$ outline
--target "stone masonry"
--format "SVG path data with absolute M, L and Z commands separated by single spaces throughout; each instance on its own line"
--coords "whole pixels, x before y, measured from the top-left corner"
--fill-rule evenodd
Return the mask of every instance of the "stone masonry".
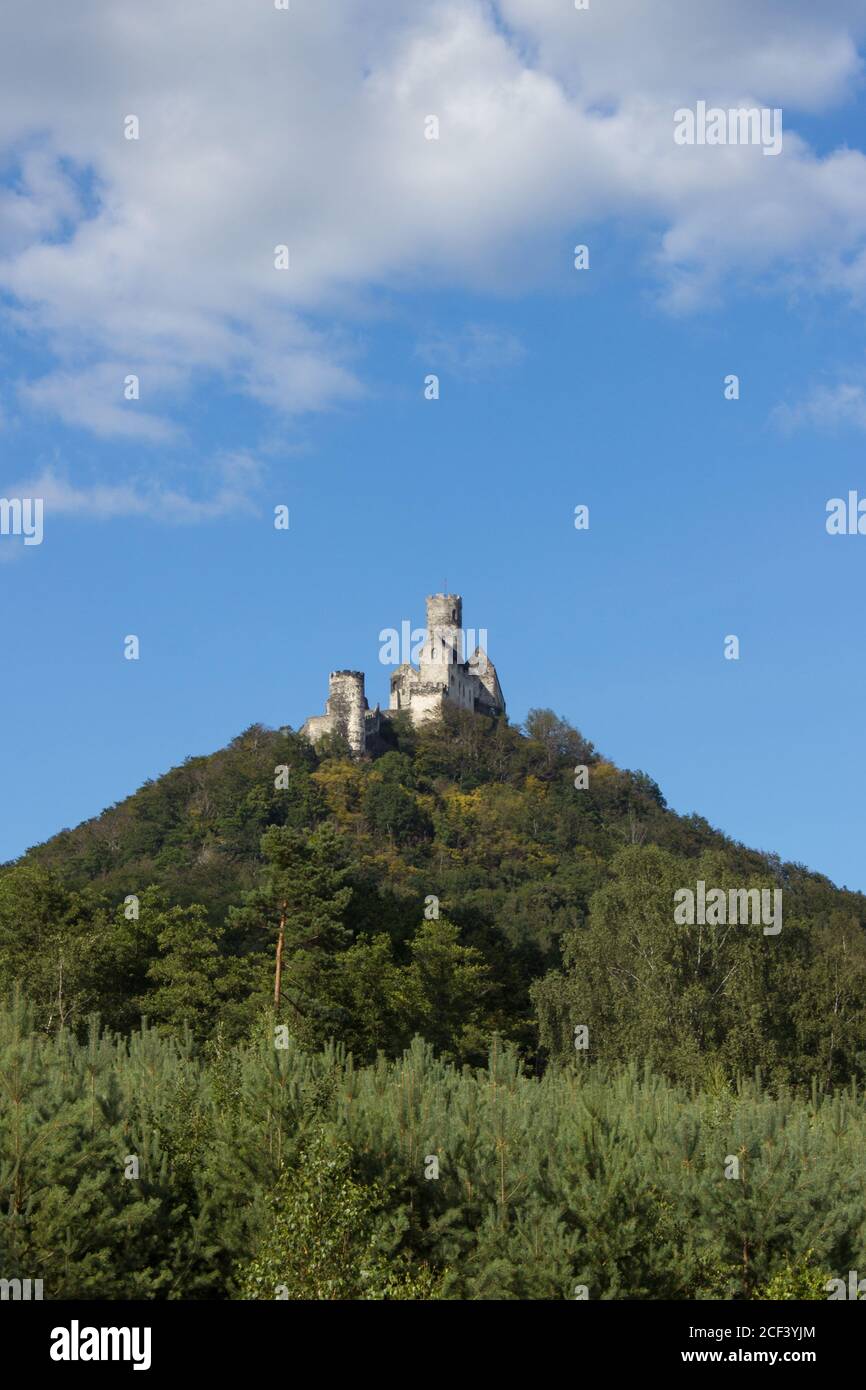
M 310 717 L 300 730 L 314 742 L 331 732 L 343 737 L 357 757 L 378 744 L 382 722 L 400 711 L 407 711 L 414 724 L 441 717 L 444 707 L 451 706 L 494 716 L 505 714 L 505 702 L 493 663 L 480 645 L 465 659 L 461 596 L 450 594 L 433 594 L 426 598 L 426 632 L 416 667 L 406 660 L 391 674 L 389 710 L 370 710 L 365 694 L 365 680 L 363 672 L 345 670 L 333 671 L 329 678 L 329 694 L 324 715 Z

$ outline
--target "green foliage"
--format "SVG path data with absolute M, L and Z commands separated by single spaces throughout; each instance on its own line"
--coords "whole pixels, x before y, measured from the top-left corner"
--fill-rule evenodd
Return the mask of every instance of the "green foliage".
M 366 822 L 373 832 L 388 836 L 400 844 L 422 837 L 432 832 L 430 820 L 420 807 L 415 797 L 394 781 L 373 781 L 367 789 L 363 801 L 363 809 Z M 390 754 L 386 757 L 399 757 L 399 754 Z
M 610 878 L 592 897 L 587 920 L 563 934 L 563 969 L 535 984 L 531 993 L 538 1012 L 540 1041 L 553 1057 L 564 1059 L 572 1054 L 574 1026 L 587 1025 L 593 1055 L 617 1062 L 639 1057 L 670 1076 L 698 1082 L 719 1068 L 730 1079 L 759 1067 L 778 1083 L 806 1083 L 817 1069 L 825 1086 L 863 1075 L 864 987 L 866 980 L 866 936 L 860 923 L 842 919 L 833 931 L 822 927 L 809 934 L 798 911 L 797 892 L 783 889 L 785 912 L 781 934 L 766 938 L 760 925 L 680 926 L 673 924 L 674 892 L 700 879 L 719 888 L 778 888 L 770 873 L 748 875 L 715 849 L 691 861 L 656 846 L 632 846 L 613 857 Z
M 812 1264 L 812 1251 L 806 1251 L 796 1262 L 786 1261 L 783 1267 L 760 1288 L 755 1291 L 753 1297 L 758 1300 L 781 1301 L 812 1301 L 827 1300 L 827 1282 L 834 1276 Z
M 424 1265 L 414 1270 L 393 1248 L 381 1220 L 386 1194 L 374 1185 L 364 1186 L 351 1175 L 352 1155 L 350 1147 L 317 1128 L 303 1147 L 296 1168 L 284 1171 L 268 1204 L 268 1224 L 258 1252 L 240 1278 L 241 1298 L 305 1300 L 428 1299 L 438 1297 L 438 1282 Z
M 281 1015 L 307 1047 L 339 1039 L 363 1059 L 396 1055 L 418 1031 L 451 1058 L 478 1063 L 494 1033 L 518 1045 L 533 1069 L 572 1057 L 574 1026 L 587 1025 L 593 1059 L 621 1063 L 646 1060 L 671 1078 L 697 1085 L 718 1068 L 729 1082 L 760 1065 L 771 1084 L 833 1088 L 866 1074 L 866 902 L 802 868 L 733 844 L 696 816 L 675 816 L 651 776 L 615 769 L 581 734 L 549 710 L 531 710 L 524 732 L 498 720 L 452 710 L 417 730 L 400 718 L 389 724 L 391 747 L 376 759 L 353 760 L 344 746 L 311 745 L 298 734 L 253 726 L 218 754 L 190 760 L 93 821 L 63 834 L 0 871 L 0 990 L 21 989 L 37 1010 L 39 1028 L 82 1028 L 90 1012 L 127 1034 L 145 1014 L 164 1032 L 190 1028 L 198 1041 L 222 1027 L 226 1041 L 243 1037 L 273 1000 L 276 943 L 286 902 Z M 754 929 L 690 931 L 672 923 L 673 892 L 702 878 L 716 886 L 782 888 L 784 931 L 770 940 Z M 418 926 L 431 894 L 441 903 L 441 935 L 456 931 L 435 969 L 434 929 Z M 138 916 L 130 920 L 123 904 L 131 893 L 141 902 Z M 589 767 L 589 786 L 574 788 L 577 765 Z
M 556 716 L 552 711 L 543 709 L 531 709 L 527 716 L 525 727 L 529 739 L 543 750 L 544 770 L 549 774 L 558 769 L 564 760 L 575 765 L 586 765 L 595 760 L 595 751 L 592 745 L 564 720 Z
M 424 921 L 410 944 L 411 964 L 408 971 L 408 986 L 420 1003 L 420 1017 L 416 1017 L 416 1029 L 447 1055 L 452 1048 L 458 1057 L 470 1054 L 483 1057 L 485 1045 L 485 997 L 490 992 L 489 973 L 479 950 L 461 944 L 459 927 L 444 919 Z
M 47 1298 L 270 1298 L 279 1283 L 295 1298 L 569 1299 L 582 1283 L 594 1298 L 822 1298 L 829 1279 L 866 1265 L 866 1199 L 861 1176 L 866 1124 L 866 902 L 815 874 L 731 842 L 698 817 L 673 815 L 651 776 L 618 770 L 552 711 L 532 710 L 524 730 L 454 709 L 420 729 L 396 718 L 381 758 L 353 760 L 338 739 L 313 748 L 300 735 L 253 726 L 221 752 L 186 764 L 0 871 L 0 1072 L 0 1276 L 44 1279 Z M 782 889 L 784 929 L 770 938 L 756 926 L 690 928 L 673 923 L 674 892 L 701 879 L 716 887 Z M 282 989 L 274 1008 L 275 951 L 282 938 Z M 574 787 L 575 766 L 589 767 L 589 786 Z M 588 1029 L 589 1050 L 575 1050 L 577 1026 Z M 275 1025 L 288 1024 L 288 1047 L 276 1046 Z
M 315 1046 L 339 1030 L 341 1014 L 332 988 L 338 954 L 350 944 L 351 934 L 343 919 L 353 892 L 346 882 L 346 872 L 340 865 L 341 849 L 338 835 L 326 824 L 308 836 L 287 827 L 272 827 L 261 840 L 265 866 L 259 886 L 247 895 L 245 906 L 228 914 L 231 926 L 239 931 L 247 930 L 255 939 L 257 932 L 272 943 L 283 933 L 280 1007 L 286 1007 L 294 1035 Z
M 173 907 L 159 912 L 150 926 L 156 935 L 158 953 L 152 960 L 147 973 L 150 989 L 141 997 L 142 1010 L 166 1032 L 180 1033 L 187 1025 L 199 1039 L 209 1036 L 219 1020 L 229 1013 L 231 999 L 240 1000 L 249 992 L 252 982 L 251 972 L 252 960 L 226 960 L 220 955 L 224 930 L 210 923 L 203 907 L 195 905 L 187 908 Z
M 400 785 L 409 788 L 414 787 L 415 783 L 413 764 L 412 759 L 404 753 L 395 751 L 389 751 L 376 760 L 375 769 L 378 776 L 384 783 Z
M 571 1065 L 528 1077 L 513 1049 L 495 1043 L 484 1069 L 447 1064 L 419 1039 L 397 1060 L 357 1067 L 341 1047 L 276 1049 L 268 1018 L 248 1042 L 227 1044 L 218 1031 L 206 1049 L 144 1029 L 127 1039 L 92 1031 L 84 1038 L 34 1032 L 34 1012 L 20 1002 L 0 1010 L 0 1268 L 4 1277 L 43 1278 L 46 1298 L 274 1298 L 283 1284 L 290 1298 L 572 1299 L 576 1285 L 586 1285 L 593 1300 L 820 1297 L 829 1278 L 866 1266 L 866 1192 L 862 1180 L 866 1102 L 857 1088 L 809 1098 L 769 1094 L 753 1080 L 730 1089 L 718 1077 L 707 1094 L 674 1086 L 647 1070 Z M 740 1157 L 739 1177 L 729 1177 L 731 1154 Z M 138 1156 L 139 1176 L 127 1176 L 130 1156 Z

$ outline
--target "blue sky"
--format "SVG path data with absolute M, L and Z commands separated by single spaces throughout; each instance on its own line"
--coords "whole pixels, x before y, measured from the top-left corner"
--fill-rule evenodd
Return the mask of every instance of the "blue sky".
M 296 725 L 323 708 L 330 668 L 364 668 L 369 700 L 387 702 L 389 670 L 378 663 L 380 628 L 422 623 L 424 595 L 446 586 L 463 594 L 465 625 L 485 628 L 513 721 L 535 706 L 554 707 L 618 764 L 648 771 L 677 811 L 697 811 L 732 836 L 864 890 L 864 536 L 828 537 L 825 503 L 858 487 L 865 497 L 866 94 L 862 81 L 863 18 L 853 4 L 733 5 L 728 28 L 669 0 L 665 35 L 625 0 L 586 29 L 558 3 L 434 4 L 408 17 L 389 2 L 365 25 L 352 4 L 271 14 L 254 5 L 192 5 L 182 19 L 159 0 L 133 31 L 95 0 L 82 7 L 82 28 L 40 37 L 49 95 L 43 110 L 26 93 L 35 17 L 8 18 L 0 76 L 0 496 L 45 496 L 44 543 L 0 535 L 0 614 L 6 639 L 0 705 L 5 735 L 0 860 L 89 817 L 190 755 L 216 750 L 252 722 Z M 782 106 L 786 147 L 776 160 L 755 149 L 676 149 L 671 138 L 672 110 L 697 100 Z M 293 252 L 288 273 L 273 270 L 273 246 L 285 240 Z M 142 116 L 138 143 L 117 134 L 128 111 Z M 440 141 L 424 143 L 423 116 L 442 112 Z M 141 401 L 123 401 L 126 373 L 141 375 Z M 590 245 L 590 271 L 572 269 L 575 243 Z M 273 507 L 290 507 L 290 531 L 273 529 Z M 123 659 L 125 635 L 140 637 L 140 661 Z M 590 530 L 574 531 L 576 504 L 590 506 Z M 740 376 L 740 400 L 724 400 L 726 374 Z M 424 377 L 440 376 L 440 399 L 424 400 Z M 741 639 L 739 662 L 722 657 L 729 633 Z

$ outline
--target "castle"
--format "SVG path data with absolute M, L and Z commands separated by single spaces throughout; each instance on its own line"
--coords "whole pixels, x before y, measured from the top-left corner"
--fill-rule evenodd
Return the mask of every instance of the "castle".
M 440 717 L 446 705 L 496 716 L 505 714 L 505 702 L 495 669 L 481 645 L 464 661 L 461 596 L 451 594 L 433 594 L 426 598 L 426 629 L 417 667 L 404 660 L 391 675 L 389 710 L 370 709 L 365 694 L 364 672 L 345 670 L 331 672 L 325 714 L 308 718 L 301 730 L 313 742 L 333 732 L 343 737 L 356 756 L 375 750 L 380 745 L 382 722 L 405 710 L 415 725 Z

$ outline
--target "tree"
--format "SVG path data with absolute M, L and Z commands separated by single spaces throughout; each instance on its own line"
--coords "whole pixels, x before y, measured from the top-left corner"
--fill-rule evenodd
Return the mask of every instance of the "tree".
M 371 830 L 388 836 L 399 844 L 429 835 L 432 830 L 430 819 L 419 805 L 414 795 L 393 781 L 372 781 L 363 798 L 364 816 Z M 398 753 L 387 757 L 401 757 Z
M 526 717 L 525 728 L 529 738 L 543 748 L 544 770 L 548 775 L 565 761 L 588 765 L 596 755 L 592 744 L 566 721 L 557 716 L 550 709 L 531 709 Z
M 423 922 L 409 945 L 411 959 L 409 978 L 412 989 L 420 1000 L 421 1017 L 418 1021 L 418 1031 L 444 1053 L 454 1052 L 461 1057 L 466 1051 L 483 1054 L 486 1048 L 484 1002 L 491 988 L 488 968 L 480 952 L 474 948 L 461 945 L 459 928 L 445 918 Z
M 363 935 L 336 958 L 334 991 L 345 1013 L 340 1039 L 358 1060 L 372 1060 L 380 1050 L 393 1057 L 409 1043 L 414 1032 L 423 1025 L 424 1003 L 417 978 L 395 961 L 392 940 L 386 933 L 378 933 L 373 938 Z
M 230 913 L 230 922 L 235 929 L 264 930 L 275 944 L 274 1005 L 277 1014 L 287 1005 L 294 1034 L 313 1046 L 337 1032 L 342 1012 L 333 990 L 336 955 L 351 943 L 351 932 L 343 920 L 353 891 L 346 883 L 348 870 L 339 866 L 343 851 L 339 837 L 327 824 L 308 836 L 287 827 L 273 827 L 261 838 L 265 865 L 260 886 L 248 895 L 244 907 Z
M 155 922 L 159 954 L 149 967 L 148 978 L 154 986 L 142 1001 L 142 1011 L 147 1013 L 167 1031 L 180 1032 L 186 1023 L 197 1037 L 207 1036 L 220 1013 L 221 1000 L 218 981 L 221 974 L 220 942 L 224 934 L 222 928 L 212 926 L 204 906 L 194 905 L 188 908 L 172 907 L 164 910 Z
M 712 1056 L 720 1058 L 728 1073 L 787 1066 L 784 1043 L 789 1031 L 789 988 L 786 979 L 796 939 L 791 929 L 777 937 L 764 937 L 761 925 L 677 925 L 674 920 L 674 893 L 699 879 L 725 890 L 745 885 L 733 866 L 716 853 L 691 861 L 678 859 L 653 845 L 622 850 L 613 861 L 613 878 L 592 897 L 589 922 L 564 934 L 563 945 L 564 970 L 535 985 L 532 993 L 538 1012 L 541 1044 L 557 1057 L 573 1056 L 574 1027 L 588 1027 L 590 1056 L 612 1062 L 639 1057 L 670 1076 L 699 1080 Z
M 380 1219 L 387 1194 L 380 1186 L 363 1186 L 351 1173 L 351 1149 L 319 1127 L 308 1140 L 296 1169 L 284 1170 L 269 1203 L 269 1223 L 257 1254 L 240 1276 L 241 1297 L 247 1299 L 331 1300 L 429 1299 L 438 1297 L 438 1282 L 427 1266 L 414 1266 L 396 1253 Z
M 91 955 L 99 940 L 107 913 L 106 903 L 96 895 L 69 890 L 56 875 L 35 864 L 22 863 L 0 876 L 0 992 L 7 993 L 18 987 L 37 1008 L 41 1026 L 47 1030 L 78 1023 L 88 1011 L 98 1006 L 100 981 L 91 967 Z
M 406 753 L 395 751 L 389 751 L 376 760 L 375 767 L 375 772 L 380 779 L 386 783 L 398 784 L 405 788 L 413 788 L 415 784 L 415 778 L 412 760 Z

